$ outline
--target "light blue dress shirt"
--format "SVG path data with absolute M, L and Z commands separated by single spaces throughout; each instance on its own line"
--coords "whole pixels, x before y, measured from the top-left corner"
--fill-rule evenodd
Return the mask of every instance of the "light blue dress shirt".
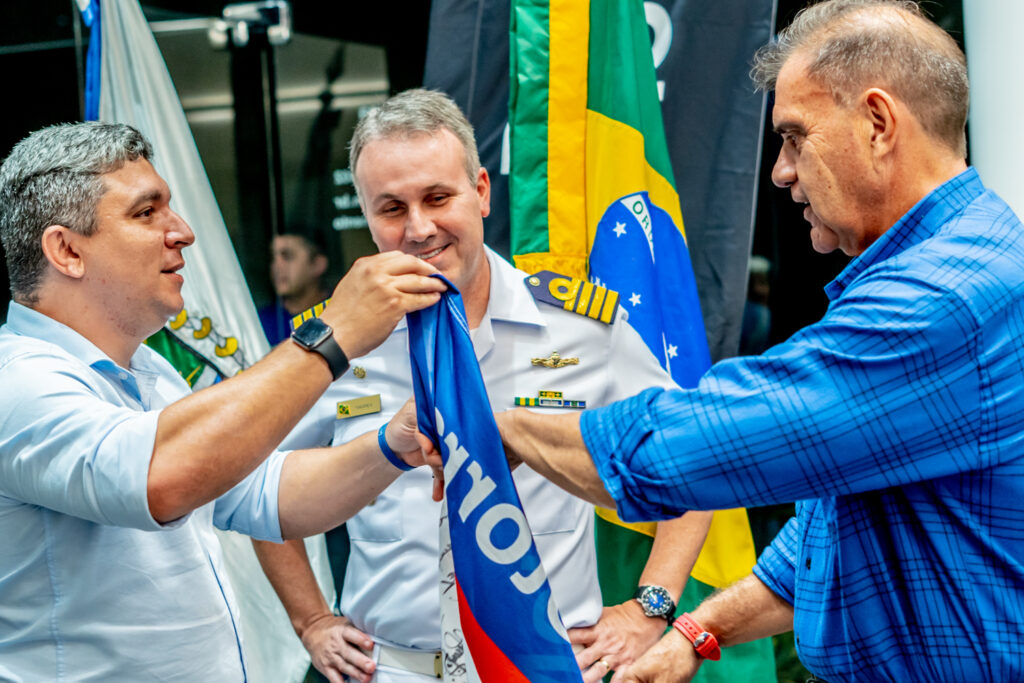
M 277 495 L 283 453 L 277 453 L 221 498 L 168 525 L 158 524 L 148 510 L 146 482 L 161 408 L 188 394 L 189 389 L 169 364 L 147 347 L 140 347 L 124 370 L 77 332 L 31 309 L 11 303 L 6 326 L 0 327 L 0 681 L 244 681 L 237 612 L 213 525 L 270 540 L 280 540 Z

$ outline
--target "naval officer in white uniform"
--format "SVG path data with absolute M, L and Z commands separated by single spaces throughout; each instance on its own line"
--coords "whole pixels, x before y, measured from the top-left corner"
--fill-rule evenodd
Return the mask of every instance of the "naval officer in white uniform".
M 525 273 L 510 265 L 483 244 L 483 219 L 489 212 L 490 179 L 478 159 L 472 129 L 454 102 L 439 93 L 415 89 L 396 96 L 361 120 L 352 142 L 352 169 L 361 204 L 378 248 L 415 254 L 435 266 L 460 289 L 492 410 L 501 411 L 546 392 L 561 392 L 561 400 L 596 407 L 630 396 L 649 386 L 675 386 L 620 311 L 606 323 L 535 300 Z M 340 601 L 342 616 L 333 616 L 315 585 L 302 544 L 257 544 L 257 552 L 315 666 L 333 682 L 345 676 L 376 683 L 435 680 L 445 664 L 439 655 L 441 640 L 438 553 L 439 503 L 431 499 L 430 473 L 423 468 L 405 473 L 347 524 L 352 545 Z M 650 603 L 634 601 L 603 609 L 597 578 L 592 507 L 521 466 L 513 475 L 560 612 L 574 642 L 583 647 L 577 657 L 588 683 L 632 661 L 657 641 L 669 622 L 657 613 L 657 589 Z M 413 393 L 405 322 L 373 353 L 361 359 L 356 371 L 335 383 L 282 445 L 292 448 L 349 441 L 386 423 Z M 711 513 L 694 512 L 661 525 L 640 583 L 661 588 L 671 602 L 678 599 L 707 532 Z

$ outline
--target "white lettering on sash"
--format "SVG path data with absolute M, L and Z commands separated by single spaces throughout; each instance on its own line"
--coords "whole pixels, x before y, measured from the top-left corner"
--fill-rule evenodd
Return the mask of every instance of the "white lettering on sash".
M 460 504 L 458 514 L 464 524 L 479 506 L 484 505 L 485 509 L 476 523 L 475 540 L 483 555 L 497 564 L 508 565 L 521 560 L 530 549 L 532 540 L 527 521 L 521 509 L 511 504 L 499 502 L 488 506 L 487 499 L 496 489 L 496 483 L 489 477 L 485 476 L 479 463 L 473 460 L 470 453 L 459 442 L 459 438 L 454 432 L 444 433 L 446 423 L 439 409 L 435 408 L 435 418 L 438 434 L 443 435 L 443 441 L 448 450 L 448 459 L 444 468 L 445 481 L 449 484 L 463 470 L 471 479 L 470 489 Z M 508 578 L 517 590 L 526 595 L 534 594 L 543 584 L 546 578 L 542 564 L 538 565 L 527 577 L 516 571 Z M 516 528 L 515 536 L 506 547 L 498 547 L 494 542 L 492 534 L 496 526 L 503 521 L 513 522 Z M 565 637 L 565 632 L 558 615 L 558 611 L 552 594 L 547 609 L 547 615 L 555 631 Z

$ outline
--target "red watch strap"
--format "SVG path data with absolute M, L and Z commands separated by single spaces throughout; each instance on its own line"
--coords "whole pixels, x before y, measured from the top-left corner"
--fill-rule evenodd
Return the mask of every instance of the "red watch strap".
M 688 613 L 684 613 L 673 622 L 673 627 L 681 633 L 692 643 L 698 655 L 710 660 L 717 661 L 721 658 L 721 650 L 716 637 L 697 623 Z

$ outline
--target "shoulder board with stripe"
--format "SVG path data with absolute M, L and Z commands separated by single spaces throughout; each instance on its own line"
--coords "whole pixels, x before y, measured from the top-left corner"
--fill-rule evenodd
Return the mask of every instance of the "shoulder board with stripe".
M 303 323 L 308 320 L 320 316 L 331 299 L 329 298 L 319 303 L 297 315 L 291 318 L 290 323 L 290 327 L 292 332 Z
M 573 278 L 549 271 L 540 271 L 526 278 L 525 282 L 533 297 L 538 301 L 557 306 L 580 315 L 586 316 L 607 324 L 613 323 L 619 303 L 618 292 L 577 278 Z

